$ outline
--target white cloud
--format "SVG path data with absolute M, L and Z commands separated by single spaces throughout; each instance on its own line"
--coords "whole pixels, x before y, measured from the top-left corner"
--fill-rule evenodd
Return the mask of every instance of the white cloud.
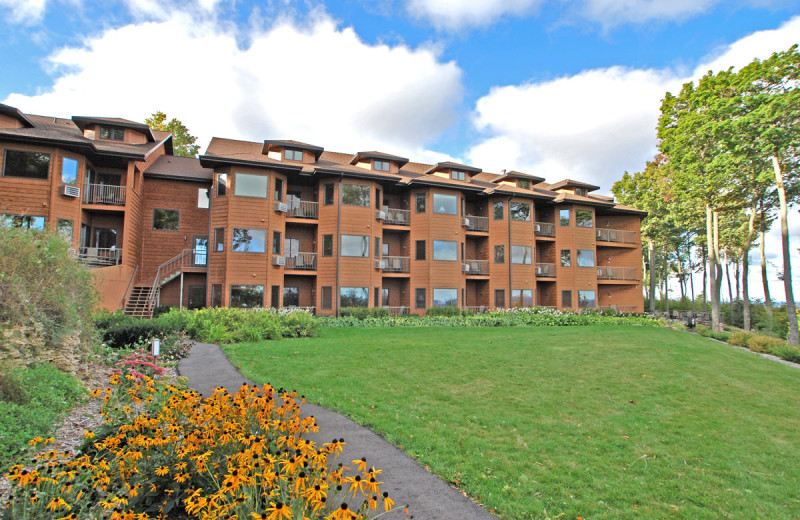
M 408 0 L 406 6 L 408 12 L 414 17 L 427 20 L 431 25 L 440 29 L 457 30 L 464 27 L 485 26 L 490 25 L 505 15 L 513 15 L 517 16 L 529 14 L 545 0 Z
M 283 20 L 268 28 L 252 29 L 245 36 L 247 46 L 236 45 L 244 36 L 233 27 L 217 24 L 189 13 L 167 12 L 165 20 L 133 24 L 105 31 L 88 39 L 80 46 L 61 49 L 48 58 L 55 84 L 45 92 L 31 96 L 13 94 L 3 101 L 26 112 L 69 117 L 73 115 L 106 115 L 142 120 L 158 109 L 182 120 L 203 146 L 214 136 L 254 140 L 271 139 L 296 139 L 343 151 L 378 149 L 401 154 L 423 150 L 426 142 L 435 138 L 452 123 L 462 95 L 461 70 L 454 62 L 442 63 L 431 49 L 366 44 L 349 28 L 341 28 L 325 14 L 315 12 L 310 21 Z M 177 52 L 186 58 L 173 59 Z
M 718 0 L 580 0 L 574 7 L 575 12 L 583 18 L 600 24 L 606 28 L 629 23 L 645 23 L 653 21 L 666 21 L 679 20 L 705 13 L 721 1 Z
M 33 25 L 41 21 L 45 12 L 47 0 L 0 0 L 0 13 L 8 10 L 8 16 L 7 21 L 16 24 Z

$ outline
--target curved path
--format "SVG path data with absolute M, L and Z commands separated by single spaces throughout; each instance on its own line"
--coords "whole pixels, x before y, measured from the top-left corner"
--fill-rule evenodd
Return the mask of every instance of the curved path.
M 382 477 L 384 482 L 381 487 L 382 491 L 387 491 L 396 504 L 394 512 L 381 518 L 408 518 L 402 512 L 405 504 L 409 504 L 409 515 L 419 520 L 496 520 L 496 517 L 477 505 L 460 492 L 428 471 L 423 466 L 376 434 L 340 414 L 318 406 L 307 404 L 302 407 L 303 415 L 314 415 L 321 432 L 309 437 L 319 444 L 338 438 L 345 438 L 346 445 L 338 460 L 348 466 L 352 460 L 366 456 L 369 465 L 383 470 Z M 244 382 L 251 385 L 230 362 L 218 345 L 196 342 L 188 357 L 180 361 L 177 374 L 188 378 L 188 385 L 205 396 L 211 395 L 216 387 L 222 386 L 234 394 Z

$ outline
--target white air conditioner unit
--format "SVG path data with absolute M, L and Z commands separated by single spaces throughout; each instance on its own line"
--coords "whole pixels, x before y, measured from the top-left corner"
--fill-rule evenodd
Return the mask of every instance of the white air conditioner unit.
M 471 226 L 470 225 L 470 220 L 467 218 L 462 218 L 461 221 L 461 225 L 467 227 Z
M 376 219 L 381 220 L 385 220 L 386 216 L 386 211 L 376 210 L 375 217 Z
M 535 274 L 538 275 L 542 275 L 544 270 L 542 267 L 538 266 L 536 266 L 535 269 Z
M 283 256 L 273 256 L 272 263 L 272 265 L 277 266 L 284 266 L 287 259 Z
M 67 196 L 76 198 L 80 197 L 80 188 L 76 186 L 64 185 L 62 188 L 61 194 Z
M 462 264 L 461 269 L 461 271 L 465 273 L 469 273 L 470 271 L 470 264 Z
M 275 211 L 280 212 L 284 212 L 284 213 L 288 211 L 288 206 L 286 203 L 280 202 L 276 202 L 275 205 Z
M 536 233 L 541 232 L 541 225 L 539 223 L 535 223 L 534 225 L 534 229 Z
M 381 260 L 377 260 L 379 261 L 375 261 L 374 266 L 375 264 L 375 269 L 385 269 L 386 266 L 385 261 Z
M 603 277 L 604 275 L 604 269 L 598 269 L 597 273 L 599 277 Z

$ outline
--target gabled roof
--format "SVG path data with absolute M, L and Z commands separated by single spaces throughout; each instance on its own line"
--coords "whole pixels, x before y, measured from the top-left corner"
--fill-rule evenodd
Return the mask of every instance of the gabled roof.
M 317 146 L 292 140 L 264 140 L 263 153 L 266 154 L 271 150 L 280 148 L 281 149 L 287 148 L 298 149 L 311 152 L 318 161 L 324 150 L 324 148 Z
M 351 158 L 350 164 L 355 164 L 363 159 L 374 159 L 393 162 L 397 163 L 398 168 L 401 168 L 410 161 L 406 158 L 376 151 L 366 151 L 362 152 L 359 152 Z
M 554 190 L 566 187 L 581 187 L 585 188 L 589 191 L 599 190 L 601 187 L 590 184 L 570 179 L 565 179 L 549 186 L 549 188 Z
M 73 116 L 72 120 L 75 124 L 82 132 L 88 126 L 93 124 L 114 126 L 131 129 L 145 134 L 150 142 L 156 141 L 151 128 L 145 124 L 125 119 L 119 118 L 93 117 L 83 116 Z
M 16 119 L 26 127 L 31 128 L 35 125 L 20 111 L 16 108 L 0 103 L 0 114 L 2 114 Z
M 211 182 L 213 175 L 213 169 L 209 168 L 205 168 L 201 165 L 200 160 L 192 157 L 183 157 L 164 155 L 157 158 L 155 162 L 143 172 L 145 176 L 177 180 L 184 180 L 202 182 Z
M 452 162 L 447 161 L 445 162 L 440 162 L 432 166 L 426 171 L 424 173 L 428 174 L 437 171 L 445 169 L 457 170 L 464 171 L 471 174 L 477 174 L 483 171 L 482 169 L 470 166 Z
M 533 184 L 541 182 L 546 179 L 539 177 L 521 172 L 517 171 L 510 171 L 506 172 L 493 180 L 495 183 L 512 178 L 517 179 L 529 180 Z

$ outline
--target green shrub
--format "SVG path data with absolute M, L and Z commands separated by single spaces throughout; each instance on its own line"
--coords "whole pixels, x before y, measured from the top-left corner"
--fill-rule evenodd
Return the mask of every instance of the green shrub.
M 731 344 L 745 347 L 749 347 L 749 341 L 754 335 L 751 333 L 744 331 L 739 331 L 732 333 L 728 341 Z
M 437 306 L 435 307 L 429 307 L 426 311 L 425 316 L 461 316 L 461 309 L 456 306 Z
M 85 392 L 82 386 L 74 377 L 62 372 L 50 365 L 43 365 L 28 368 L 18 368 L 0 367 L 0 425 L 0 469 L 4 469 L 19 458 L 28 448 L 28 441 L 35 436 L 47 436 L 60 416 L 72 407 Z
M 800 348 L 793 347 L 787 344 L 777 347 L 772 353 L 777 356 L 787 361 L 796 363 L 800 363 Z
M 343 317 L 352 317 L 357 319 L 362 320 L 368 317 L 370 309 L 366 307 L 342 307 L 339 311 L 339 315 Z
M 771 353 L 781 347 L 785 346 L 786 342 L 780 339 L 762 335 L 755 335 L 748 340 L 748 347 L 755 352 L 764 353 Z
M 139 319 L 140 320 L 124 322 L 119 325 L 113 325 L 103 332 L 103 341 L 109 346 L 113 348 L 126 348 L 150 339 L 163 336 L 171 331 L 157 320 L 153 320 Z
M 284 337 L 314 337 L 318 332 L 319 324 L 316 318 L 308 312 L 297 311 L 282 317 L 283 333 Z M 388 317 L 388 309 L 380 309 L 387 311 Z

